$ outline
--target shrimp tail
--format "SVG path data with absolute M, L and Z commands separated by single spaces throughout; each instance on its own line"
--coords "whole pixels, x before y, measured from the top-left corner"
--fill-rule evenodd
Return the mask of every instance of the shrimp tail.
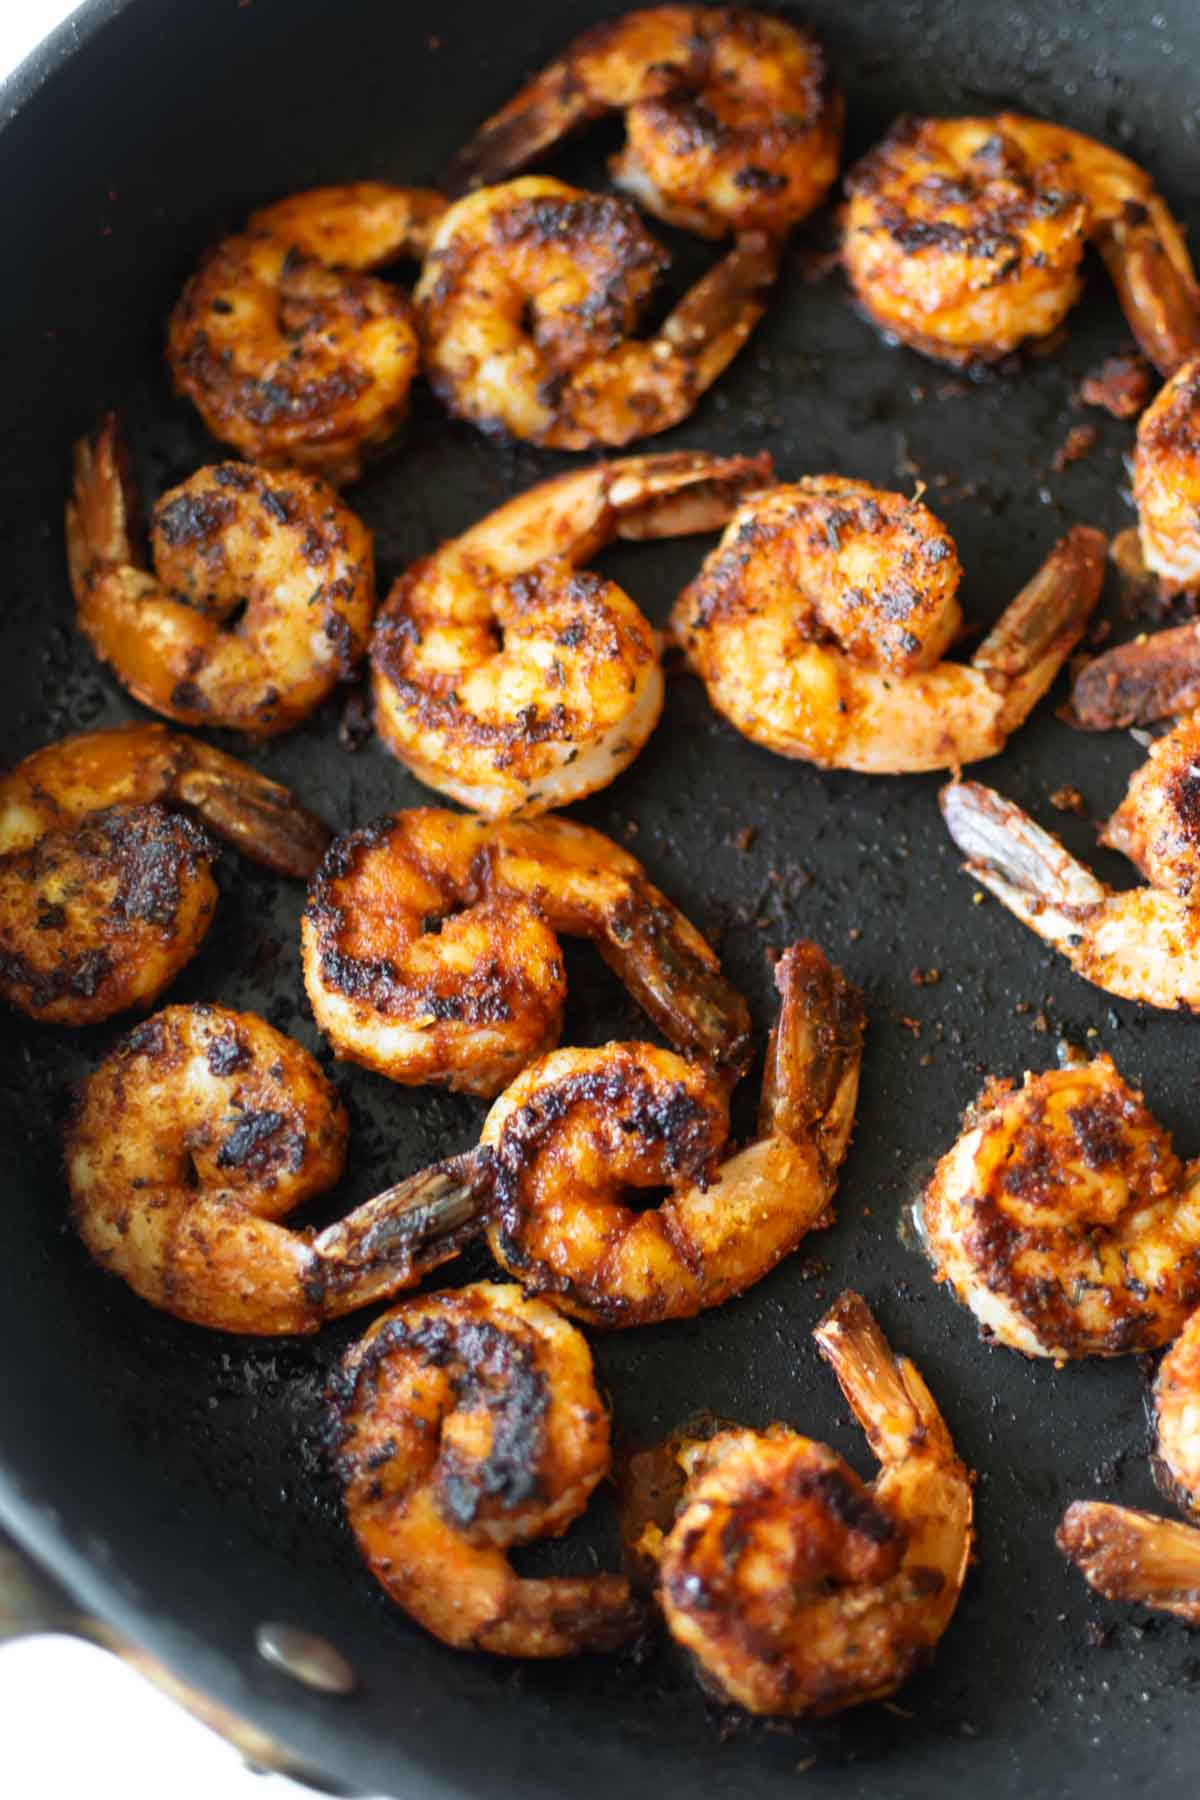
M 693 386 L 700 393 L 715 381 L 740 350 L 765 311 L 780 263 L 784 241 L 757 230 L 739 234 L 732 250 L 693 287 L 660 327 L 659 337 L 693 361 Z
M 130 453 L 116 413 L 111 411 L 105 414 L 96 429 L 76 442 L 73 458 L 73 491 L 66 508 L 66 537 L 70 585 L 79 605 L 102 570 L 116 565 L 145 565 L 145 537 Z
M 967 859 L 964 870 L 1048 942 L 1070 953 L 1090 910 L 1105 901 L 1106 889 L 1053 835 L 1043 830 L 1022 809 L 980 783 L 957 781 L 945 785 L 939 797 L 942 813 L 951 837 Z
M 1056 1532 L 1057 1547 L 1076 1566 L 1092 1588 L 1110 1600 L 1137 1603 L 1173 1614 L 1192 1625 L 1200 1625 L 1200 1529 L 1138 1510 L 1099 1502 L 1076 1502 L 1069 1506 Z
M 1061 666 L 1079 641 L 1101 593 L 1108 545 L 1102 533 L 1086 526 L 1074 526 L 1059 540 L 1036 573 L 1003 613 L 972 659 L 972 665 L 1006 695 L 1000 728 L 1005 737 L 1018 726 L 1049 687 Z
M 560 59 L 548 66 L 477 130 L 446 167 L 439 185 L 440 191 L 455 199 L 479 187 L 492 185 L 531 165 L 544 152 L 580 126 L 599 116 L 606 109 L 594 103 L 574 74 L 569 59 Z
M 745 1073 L 752 1056 L 750 1018 L 744 999 L 723 976 L 714 958 L 705 958 L 690 940 L 695 934 L 670 902 L 648 883 L 634 881 L 629 894 L 607 917 L 605 935 L 597 941 L 600 953 L 638 1003 L 677 1048 L 715 1064 L 735 1082 Z
M 172 785 L 178 799 L 195 810 L 208 826 L 245 856 L 282 875 L 306 881 L 314 875 L 331 841 L 331 833 L 323 821 L 300 804 L 290 790 L 207 745 L 197 743 L 187 746 L 194 765 L 183 768 Z
M 324 1315 L 331 1318 L 416 1285 L 424 1275 L 452 1258 L 485 1227 L 492 1188 L 492 1160 L 490 1152 L 480 1146 L 473 1151 L 441 1162 L 389 1188 L 319 1234 L 312 1246 L 318 1265 Z
M 1109 730 L 1185 714 L 1200 704 L 1200 622 L 1192 622 L 1119 646 L 1089 661 L 1076 675 L 1071 689 L 1069 722 L 1080 729 L 1090 731 Z
M 831 1367 L 878 1461 L 885 1465 L 900 1463 L 918 1447 L 946 1462 L 956 1461 L 953 1443 L 941 1414 L 916 1366 L 908 1358 L 896 1356 L 862 1296 L 851 1290 L 844 1291 L 812 1332 L 818 1349 Z
M 768 1042 L 759 1119 L 760 1137 L 780 1135 L 801 1143 L 814 1136 L 827 1174 L 832 1175 L 845 1157 L 854 1123 L 866 1016 L 861 992 L 815 943 L 800 940 L 782 953 L 775 967 L 775 984 L 782 1003 Z
M 1181 238 L 1161 203 L 1156 206 L 1129 199 L 1118 214 L 1096 233 L 1096 245 L 1112 280 L 1127 321 L 1145 357 L 1167 378 L 1182 364 L 1200 353 L 1200 295 Z
M 736 507 L 760 489 L 769 486 L 773 477 L 773 462 L 769 452 L 717 458 L 705 452 L 680 451 L 635 458 L 609 465 L 605 512 L 597 522 L 597 530 L 608 537 L 607 516 L 615 512 L 617 536 L 632 541 L 679 537 L 715 530 L 726 524 Z M 577 561 L 586 561 L 592 545 L 574 551 Z

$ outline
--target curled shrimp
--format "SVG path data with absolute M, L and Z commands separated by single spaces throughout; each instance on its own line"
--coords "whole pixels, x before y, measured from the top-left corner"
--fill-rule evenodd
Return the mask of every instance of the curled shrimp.
M 203 468 L 160 498 L 154 512 L 151 573 L 138 543 L 137 498 L 117 420 L 109 414 L 95 434 L 76 445 L 74 495 L 67 508 L 68 562 L 78 624 L 97 655 L 138 701 L 178 723 L 228 727 L 261 738 L 289 730 L 315 709 L 352 670 L 365 651 L 375 602 L 370 532 L 322 481 L 296 470 L 273 471 L 235 462 Z
M 712 237 L 753 229 L 782 234 L 820 204 L 837 176 L 844 106 L 815 36 L 779 18 L 743 9 L 668 5 L 629 13 L 586 30 L 478 130 L 448 170 L 447 190 L 458 192 L 513 175 L 578 126 L 614 110 L 624 113 L 626 144 L 609 165 L 613 181 L 638 203 L 668 223 Z
M 842 256 L 859 305 L 883 331 L 926 355 L 959 366 L 996 361 L 1030 340 L 1045 339 L 1058 327 L 1081 293 L 1083 250 L 1093 241 L 1105 262 L 1130 325 L 1147 357 L 1166 375 L 1200 349 L 1200 296 L 1179 228 L 1146 173 L 1125 157 L 1079 132 L 1007 112 L 993 118 L 899 119 L 882 143 L 850 170 Z
M 951 535 L 923 504 L 832 474 L 779 486 L 746 501 L 672 612 L 671 629 L 715 707 L 742 734 L 776 753 L 827 767 L 882 774 L 948 768 L 996 754 L 1045 692 L 1081 634 L 1101 590 L 1106 549 L 1102 534 L 1078 525 L 1068 532 L 988 634 L 969 664 L 940 660 L 962 624 L 956 593 L 960 569 Z
M 1180 1164 L 1169 1137 L 1106 1055 L 1089 1062 L 1027 1076 L 1021 1089 L 1008 1080 L 990 1080 L 965 1119 L 962 1134 L 938 1165 L 916 1209 L 921 1236 L 937 1272 L 978 1320 L 986 1337 L 1032 1356 L 1062 1359 L 1150 1351 L 1171 1340 L 1200 1299 L 1200 1166 Z
M 941 791 L 941 808 L 949 833 L 966 858 L 964 872 L 994 895 L 1008 910 L 1064 956 L 1083 979 L 1112 994 L 1166 1010 L 1200 1011 L 1200 907 L 1188 896 L 1153 886 L 1114 892 L 1021 809 L 990 788 L 974 782 L 952 782 Z M 1148 786 L 1141 787 L 1114 816 L 1107 841 L 1139 855 L 1137 814 L 1150 815 Z
M 892 1694 L 929 1658 L 954 1615 L 972 1546 L 972 1485 L 927 1386 L 910 1360 L 894 1355 L 862 1297 L 846 1291 L 813 1332 L 881 1466 L 868 1486 L 833 1450 L 778 1423 L 765 1432 L 727 1429 L 706 1442 L 685 1443 L 678 1457 L 688 1477 L 675 1523 L 657 1548 L 662 1609 L 672 1635 L 694 1656 L 702 1681 L 720 1697 L 758 1714 L 821 1717 Z
M 1160 1363 L 1154 1387 L 1157 1474 L 1194 1523 L 1186 1523 L 1119 1506 L 1096 1502 L 1075 1502 L 1067 1509 L 1056 1536 L 1059 1548 L 1073 1561 L 1093 1588 L 1112 1600 L 1137 1603 L 1174 1614 L 1193 1626 L 1200 1623 L 1200 1313 L 1194 1312 Z
M 335 1184 L 343 1170 L 347 1119 L 335 1090 L 307 1051 L 254 1015 L 199 1004 L 166 1008 L 130 1032 L 81 1085 L 66 1136 L 65 1157 L 73 1223 L 91 1256 L 149 1303 L 190 1323 L 232 1332 L 267 1335 L 313 1332 L 329 1319 L 409 1287 L 455 1247 L 455 1224 L 475 1174 L 458 1160 L 421 1172 L 317 1235 L 286 1229 L 282 1219 Z M 415 1243 L 409 1227 L 437 1220 L 427 1249 Z
M 312 873 L 328 842 L 329 832 L 287 790 L 211 747 L 153 724 L 116 727 L 62 740 L 34 753 L 0 779 L 0 991 L 9 1002 L 40 1021 L 72 1025 L 91 1024 L 131 1007 L 149 1005 L 198 950 L 212 917 L 218 895 L 210 868 L 217 852 L 205 826 L 269 869 L 301 879 Z
M 717 457 L 694 451 L 618 460 L 551 478 L 525 491 L 412 567 L 395 585 L 380 611 L 371 646 L 376 725 L 385 745 L 427 784 L 485 814 L 531 813 L 570 803 L 608 784 L 636 757 L 659 720 L 664 684 L 653 630 L 632 600 L 616 584 L 580 567 L 615 538 L 646 539 L 716 529 L 743 495 L 771 473 L 768 457 Z
M 513 1286 L 481 1283 L 400 1304 L 377 1320 L 348 1355 L 331 1391 L 333 1429 L 347 1515 L 367 1567 L 394 1602 L 451 1647 L 540 1659 L 615 1648 L 636 1630 L 640 1616 L 624 1577 L 612 1573 L 530 1580 L 514 1573 L 507 1552 L 540 1537 L 561 1534 L 582 1511 L 610 1465 L 609 1417 L 596 1388 L 590 1353 L 582 1334 L 553 1310 Z
M 488 432 L 566 451 L 618 447 L 682 422 L 744 344 L 764 310 L 780 249 L 760 234 L 747 234 L 684 298 L 649 340 L 629 336 L 667 258 L 627 202 L 574 189 L 549 178 L 530 176 L 469 195 L 452 206 L 439 223 L 416 290 L 427 378 L 450 411 Z
M 864 1019 L 860 994 L 814 945 L 801 942 L 782 954 L 775 971 L 782 1006 L 767 1051 L 757 1141 L 722 1162 L 728 1130 L 727 1085 L 712 1071 L 647 1043 L 612 1043 L 593 1049 L 559 1049 L 526 1069 L 496 1101 L 484 1123 L 478 1155 L 491 1180 L 475 1209 L 496 1260 L 526 1288 L 589 1324 L 618 1328 L 687 1317 L 722 1303 L 762 1278 L 813 1229 L 830 1222 L 838 1169 L 848 1147 L 856 1105 Z M 636 1211 L 623 1199 L 632 1190 L 665 1187 L 670 1195 L 652 1210 Z
M 314 880 L 302 926 L 303 971 L 314 1017 L 339 1054 L 407 1084 L 435 1082 L 492 1097 L 558 1040 L 567 985 L 556 931 L 590 938 L 651 1017 L 682 1050 L 701 1055 L 732 1081 L 749 1056 L 749 1019 L 743 1000 L 721 976 L 717 959 L 700 934 L 649 881 L 639 862 L 600 833 L 564 819 L 493 823 L 434 808 L 392 814 L 338 838 Z
M 432 192 L 361 183 L 299 194 L 255 214 L 244 232 L 215 245 L 186 286 L 168 321 L 167 356 L 176 388 L 195 405 L 211 435 L 257 463 L 303 467 L 339 485 L 361 475 L 364 456 L 393 434 L 406 417 L 410 387 L 418 366 L 418 340 L 410 302 L 400 289 L 363 272 L 404 257 L 422 255 L 444 201 Z

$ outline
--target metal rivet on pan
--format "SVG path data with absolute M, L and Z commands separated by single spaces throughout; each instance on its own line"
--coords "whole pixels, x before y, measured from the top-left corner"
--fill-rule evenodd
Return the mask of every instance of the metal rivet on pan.
M 324 1638 L 299 1627 L 269 1621 L 258 1626 L 255 1632 L 255 1644 L 259 1655 L 268 1663 L 309 1687 L 327 1693 L 343 1695 L 352 1692 L 357 1682 L 354 1671 L 344 1656 Z

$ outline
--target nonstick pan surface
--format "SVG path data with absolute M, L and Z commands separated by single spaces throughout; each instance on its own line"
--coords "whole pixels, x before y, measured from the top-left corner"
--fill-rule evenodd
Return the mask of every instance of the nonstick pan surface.
M 57 1136 L 67 1090 L 123 1026 L 70 1034 L 3 1020 L 0 1513 L 88 1604 L 342 1782 L 409 1795 L 695 1794 L 927 1797 L 1200 1792 L 1197 1642 L 1178 1624 L 1104 1606 L 1058 1558 L 1052 1532 L 1066 1502 L 1087 1494 L 1158 1506 L 1146 1460 L 1145 1371 L 1134 1359 L 1055 1370 L 985 1346 L 898 1231 L 903 1211 L 985 1077 L 1051 1065 L 1059 1037 L 1112 1054 L 1191 1155 L 1197 1153 L 1195 1023 L 1113 1002 L 1083 983 L 993 903 L 976 904 L 935 808 L 936 777 L 872 781 L 772 759 L 719 723 L 691 678 L 672 680 L 663 724 L 631 771 L 578 813 L 633 848 L 662 887 L 713 936 L 763 1035 L 773 1012 L 768 949 L 811 934 L 865 987 L 871 1016 L 856 1140 L 841 1179 L 838 1222 L 742 1299 L 694 1322 L 597 1339 L 594 1352 L 623 1443 L 644 1445 L 702 1409 L 756 1426 L 781 1417 L 871 1467 L 809 1330 L 841 1286 L 859 1287 L 926 1376 L 978 1481 L 978 1562 L 936 1661 L 898 1699 L 817 1727 L 758 1726 L 715 1713 L 669 1646 L 632 1658 L 525 1668 L 445 1651 L 392 1608 L 357 1561 L 322 1452 L 322 1391 L 331 1365 L 366 1320 L 353 1317 L 310 1342 L 253 1342 L 176 1324 L 94 1270 L 66 1228 Z M 60 522 L 70 443 L 112 403 L 125 412 L 150 496 L 216 453 L 169 389 L 160 352 L 164 316 L 201 249 L 269 197 L 360 175 L 426 183 L 479 120 L 603 6 L 589 0 L 389 5 L 313 0 L 132 0 L 89 6 L 13 84 L 0 155 L 8 211 L 0 302 L 6 397 L 0 523 L 5 548 L 0 750 L 5 763 L 63 733 L 129 716 L 134 708 L 73 632 Z M 772 451 L 784 477 L 832 469 L 905 489 L 918 479 L 959 540 L 970 621 L 987 625 L 1072 520 L 1122 529 L 1131 427 L 1089 412 L 1098 440 L 1087 458 L 1055 472 L 1080 379 L 1127 335 L 1099 272 L 1056 352 L 977 385 L 883 344 L 851 309 L 837 279 L 809 282 L 812 233 L 796 245 L 770 311 L 746 352 L 669 445 Z M 1190 0 L 1064 0 L 1058 5 L 810 0 L 849 100 L 849 153 L 863 151 L 899 111 L 1028 109 L 1091 131 L 1146 161 L 1183 217 L 1200 185 L 1200 17 Z M 410 427 L 349 498 L 375 531 L 382 591 L 409 560 L 566 459 L 492 446 L 420 395 Z M 319 1050 L 297 970 L 298 890 L 230 862 L 216 926 L 172 995 L 254 1009 Z M 1119 884 L 1129 876 L 1092 838 L 1144 754 L 1128 736 L 1077 736 L 1044 705 L 987 774 Z M 480 1105 L 338 1067 L 353 1122 L 352 1162 L 340 1205 L 475 1139 Z M 254 757 L 342 827 L 429 797 L 377 748 L 342 749 L 336 708 Z M 360 1677 L 353 1699 L 312 1696 L 256 1659 L 254 1626 L 282 1618 L 326 1634 Z M 590 951 L 571 954 L 567 1043 L 639 1035 L 646 1026 Z M 707 544 L 627 546 L 604 562 L 658 622 Z M 602 1496 L 564 1542 L 532 1552 L 535 1567 L 584 1567 L 616 1557 L 611 1500 Z M 548 163 L 568 179 L 602 183 L 605 127 Z M 1056 816 L 1048 795 L 1068 783 L 1084 794 L 1092 820 Z M 681 284 L 707 253 L 671 237 Z M 486 1271 L 478 1253 L 454 1279 Z

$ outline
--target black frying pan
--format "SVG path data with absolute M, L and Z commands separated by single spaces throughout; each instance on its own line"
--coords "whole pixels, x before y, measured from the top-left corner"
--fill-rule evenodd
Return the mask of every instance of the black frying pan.
M 1195 1024 L 1109 1002 L 993 905 L 976 907 L 933 804 L 937 780 L 834 777 L 770 758 L 715 721 L 696 682 L 677 680 L 661 728 L 631 772 L 579 813 L 635 847 L 659 884 L 714 936 L 763 1033 L 772 1011 L 766 948 L 811 933 L 867 988 L 871 1019 L 857 1140 L 842 1177 L 838 1223 L 737 1303 L 694 1322 L 600 1339 L 595 1353 L 623 1441 L 643 1444 L 701 1408 L 755 1425 L 781 1416 L 865 1464 L 863 1446 L 810 1342 L 810 1327 L 840 1286 L 859 1286 L 927 1377 L 978 1480 L 979 1561 L 936 1662 L 899 1699 L 814 1728 L 723 1727 L 673 1653 L 522 1668 L 444 1650 L 391 1608 L 357 1561 L 321 1450 L 322 1388 L 331 1365 L 365 1320 L 351 1319 L 306 1343 L 229 1340 L 173 1322 L 98 1273 L 66 1230 L 56 1136 L 67 1084 L 100 1056 L 122 1025 L 73 1035 L 5 1019 L 1 1137 L 7 1236 L 0 1268 L 0 1516 L 82 1599 L 180 1672 L 346 1783 L 403 1794 L 588 1795 L 890 1796 L 1147 1793 L 1193 1797 L 1200 1787 L 1196 1644 L 1179 1625 L 1106 1608 L 1057 1557 L 1052 1530 L 1069 1498 L 1100 1494 L 1151 1505 L 1141 1369 L 1132 1360 L 1055 1371 L 985 1347 L 896 1230 L 901 1211 L 985 1075 L 1048 1065 L 1058 1033 L 1111 1052 L 1194 1154 Z M 73 633 L 59 522 L 70 443 L 112 402 L 124 410 L 151 494 L 214 454 L 189 410 L 170 396 L 160 352 L 164 315 L 202 248 L 262 201 L 314 183 L 360 176 L 428 182 L 482 116 L 604 6 L 603 0 L 381 4 L 306 0 L 93 0 L 9 84 L 0 159 L 7 209 L 0 311 L 7 402 L 0 494 L 5 590 L 0 749 L 5 762 L 62 733 L 129 715 L 131 706 Z M 990 622 L 1071 519 L 1120 529 L 1130 429 L 1093 414 L 1099 441 L 1088 459 L 1053 473 L 1080 376 L 1126 337 L 1119 312 L 1098 272 L 1057 353 L 975 386 L 879 342 L 832 283 L 806 285 L 799 245 L 753 344 L 671 442 L 723 450 L 771 448 L 784 475 L 833 469 L 898 486 L 920 474 L 960 543 L 971 619 Z M 810 0 L 849 98 L 849 152 L 861 152 L 899 111 L 1022 109 L 1061 118 L 1143 157 L 1181 211 L 1200 183 L 1200 16 L 1191 0 L 1060 0 L 1056 8 L 985 0 Z M 375 531 L 382 587 L 410 559 L 564 459 L 490 446 L 422 396 L 408 431 L 350 497 Z M 243 864 L 229 869 L 218 924 L 173 995 L 254 1008 L 313 1045 L 295 954 L 299 893 Z M 1049 791 L 1074 782 L 1102 818 L 1142 754 L 1128 738 L 1073 735 L 1045 705 L 995 766 L 995 781 L 1119 881 L 1120 862 L 1092 851 L 1092 826 L 1048 812 Z M 355 1127 L 346 1201 L 475 1138 L 477 1104 L 339 1069 Z M 343 752 L 332 711 L 256 758 L 341 826 L 426 797 L 381 751 Z M 341 1647 L 360 1680 L 353 1699 L 316 1696 L 259 1660 L 253 1634 L 264 1619 L 303 1623 Z M 591 953 L 573 956 L 567 1042 L 638 1034 L 644 1025 Z M 689 543 L 626 547 L 607 562 L 658 620 L 700 554 Z M 598 1500 L 582 1528 L 535 1554 L 546 1567 L 615 1556 L 610 1504 Z M 552 163 L 567 179 L 602 182 L 603 127 Z M 681 284 L 705 253 L 676 239 Z

